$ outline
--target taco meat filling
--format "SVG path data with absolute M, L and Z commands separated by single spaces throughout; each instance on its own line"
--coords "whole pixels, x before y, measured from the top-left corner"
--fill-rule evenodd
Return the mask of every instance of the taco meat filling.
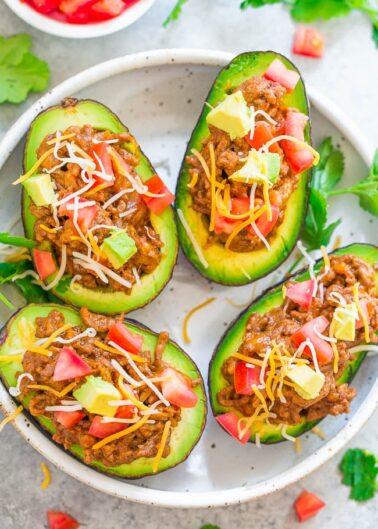
M 52 310 L 47 317 L 36 318 L 32 332 L 35 341 L 33 346 L 41 348 L 54 332 L 53 342 L 46 347 L 52 356 L 28 349 L 23 358 L 24 377 L 20 381 L 21 398 L 31 395 L 29 410 L 33 416 L 44 416 L 51 419 L 56 430 L 52 439 L 69 450 L 74 444 L 82 448 L 84 461 L 90 463 L 95 460 L 109 467 L 130 463 L 141 457 L 152 458 L 157 456 L 165 426 L 169 420 L 168 436 L 161 457 L 167 457 L 170 453 L 170 435 L 181 419 L 181 408 L 169 402 L 164 396 L 166 392 L 165 381 L 177 378 L 184 385 L 192 400 L 185 407 L 195 406 L 198 396 L 191 390 L 200 381 L 193 381 L 164 363 L 161 357 L 169 340 L 168 333 L 160 333 L 154 352 L 143 348 L 135 355 L 130 354 L 139 371 L 152 383 L 151 387 L 144 382 L 125 354 L 117 350 L 112 339 L 121 344 L 120 336 L 126 332 L 129 350 L 132 344 L 141 344 L 140 335 L 129 333 L 123 323 L 123 314 L 113 318 L 91 313 L 83 307 L 80 313 L 87 330 L 85 335 L 79 336 L 85 330 L 79 326 L 64 326 L 64 315 L 58 310 Z M 114 440 L 108 437 L 134 426 L 135 430 Z
M 190 178 L 189 189 L 192 199 L 192 208 L 202 215 L 209 232 L 208 246 L 219 241 L 235 252 L 250 252 L 265 245 L 269 248 L 269 242 L 284 219 L 286 204 L 298 185 L 300 174 L 314 163 L 314 157 L 304 144 L 299 148 L 296 143 L 293 151 L 293 142 L 275 141 L 273 139 L 284 134 L 293 136 L 291 123 L 298 123 L 298 127 L 302 134 L 308 120 L 306 116 L 295 109 L 286 107 L 283 99 L 287 92 L 281 84 L 262 77 L 252 77 L 231 92 L 225 99 L 239 95 L 238 104 L 238 112 L 243 105 L 250 114 L 252 125 L 246 126 L 242 136 L 240 132 L 236 136 L 226 131 L 227 127 L 217 118 L 218 127 L 212 124 L 211 113 L 217 110 L 217 105 L 207 117 L 210 134 L 203 142 L 200 153 L 192 152 L 187 158 Z M 211 172 L 212 162 L 212 148 L 214 153 L 215 175 L 215 193 L 212 198 Z M 296 156 L 301 156 L 306 165 L 298 166 Z M 272 139 L 273 143 L 268 149 L 263 146 Z M 230 101 L 227 113 L 232 102 L 234 112 L 236 103 Z
M 132 287 L 143 275 L 152 273 L 161 261 L 163 244 L 151 221 L 150 200 L 158 201 L 162 194 L 149 192 L 149 188 L 141 180 L 136 170 L 140 159 L 140 152 L 135 140 L 129 133 L 114 134 L 106 130 L 97 130 L 88 124 L 81 127 L 73 126 L 61 132 L 55 132 L 46 136 L 37 150 L 37 158 L 43 160 L 39 167 L 40 174 L 51 177 L 51 192 L 55 199 L 39 207 L 35 203 L 40 194 L 38 188 L 36 193 L 35 174 L 25 182 L 25 187 L 32 199 L 31 212 L 37 219 L 34 226 L 34 236 L 37 243 L 48 242 L 61 264 L 63 247 L 67 257 L 65 273 L 75 278 L 74 282 L 90 289 L 100 288 L 130 293 Z M 163 185 L 159 177 L 155 176 L 154 180 Z
M 283 288 L 284 304 L 263 314 L 255 313 L 249 319 L 243 341 L 236 354 L 223 362 L 222 373 L 228 384 L 216 395 L 221 406 L 232 408 L 241 413 L 249 427 L 268 421 L 285 425 L 294 425 L 304 421 L 316 421 L 330 415 L 337 415 L 349 412 L 350 403 L 357 392 L 346 383 L 337 383 L 358 351 L 353 352 L 354 348 L 362 344 L 376 344 L 378 340 L 378 299 L 376 295 L 375 272 L 372 266 L 361 259 L 352 255 L 330 256 L 330 266 L 322 269 L 316 281 L 310 280 L 300 283 L 288 281 Z

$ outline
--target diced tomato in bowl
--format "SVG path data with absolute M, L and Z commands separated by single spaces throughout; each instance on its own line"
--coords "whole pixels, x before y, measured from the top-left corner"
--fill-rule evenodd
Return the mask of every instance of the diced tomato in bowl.
M 125 10 L 126 6 L 124 0 L 99 0 L 90 8 L 89 15 L 91 20 L 96 21 L 103 21 L 108 20 L 117 16 L 121 14 Z
M 29 0 L 28 4 L 29 3 L 39 12 L 45 14 L 49 13 L 55 10 L 59 7 L 61 0 Z

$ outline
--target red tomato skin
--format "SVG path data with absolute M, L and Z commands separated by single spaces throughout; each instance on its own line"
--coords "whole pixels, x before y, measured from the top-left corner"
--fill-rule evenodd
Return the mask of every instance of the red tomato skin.
M 246 362 L 241 361 L 236 363 L 234 374 L 234 384 L 235 390 L 238 394 L 245 395 L 250 395 L 254 394 L 252 386 L 260 384 L 260 377 L 261 369 L 257 366 L 252 367 L 248 367 Z
M 291 336 L 291 339 L 297 347 L 308 338 L 314 346 L 319 364 L 326 364 L 332 360 L 333 356 L 333 351 L 329 343 L 317 336 L 314 331 L 314 327 L 316 326 L 319 333 L 321 333 L 326 329 L 330 322 L 323 316 L 320 316 L 309 321 Z M 307 346 L 304 350 L 304 354 L 310 358 L 313 358 L 310 350 Z
M 98 210 L 97 205 L 92 205 L 78 210 L 77 221 L 80 228 L 85 234 L 93 224 L 97 214 Z M 73 222 L 74 213 L 73 210 L 68 210 L 67 208 L 68 204 L 73 204 L 73 199 L 59 206 L 58 215 L 61 216 L 66 216 Z M 79 197 L 79 203 L 86 201 Z
M 299 174 L 308 169 L 312 166 L 314 160 L 314 156 L 308 149 L 288 140 L 283 140 L 281 144 L 286 156 L 288 163 L 295 174 Z M 294 137 L 301 141 L 305 141 L 304 130 L 309 118 L 300 112 L 290 111 L 287 114 L 285 124 L 285 135 L 289 135 Z
M 77 529 L 81 526 L 75 519 L 66 513 L 59 511 L 48 511 L 47 516 L 49 525 L 49 529 Z
M 90 9 L 89 15 L 91 19 L 98 21 L 110 19 L 115 17 L 121 14 L 126 8 L 126 6 L 123 0 L 98 0 Z
M 292 51 L 294 54 L 306 56 L 314 58 L 319 58 L 323 57 L 325 49 L 325 41 L 324 36 L 321 32 L 316 29 L 311 27 L 307 27 L 303 25 L 299 25 L 295 33 Z
M 120 423 L 101 423 L 103 417 L 99 416 L 95 416 L 93 419 L 88 432 L 91 435 L 97 438 L 102 439 L 119 432 L 127 428 L 130 424 Z
M 32 251 L 33 253 L 34 262 L 36 270 L 42 281 L 57 271 L 57 267 L 55 259 L 50 251 L 44 251 L 36 249 Z
M 118 407 L 117 411 L 115 415 L 116 418 L 120 418 L 129 419 L 133 418 L 134 415 L 136 410 L 136 407 L 132 405 L 125 405 Z
M 37 11 L 44 14 L 47 14 L 57 9 L 61 1 L 62 0 L 27 0 L 27 3 L 33 7 Z
M 256 225 L 261 234 L 265 237 L 272 231 L 278 220 L 280 211 L 279 207 L 272 204 L 271 205 L 272 214 L 272 218 L 269 222 L 266 211 L 256 220 Z M 252 226 L 247 229 L 249 229 L 250 233 L 255 234 L 255 232 Z
M 274 137 L 272 126 L 264 121 L 258 121 L 255 125 L 254 135 L 252 139 L 251 139 L 249 134 L 245 135 L 245 139 L 250 146 L 254 149 L 258 150 L 269 141 Z M 273 144 L 273 145 L 269 147 L 269 152 L 280 152 L 277 144 Z
M 103 143 L 94 144 L 91 148 L 89 154 L 92 158 L 96 165 L 96 170 L 101 172 L 102 169 L 98 160 L 100 160 L 104 168 L 107 175 L 114 177 L 114 173 L 111 158 L 108 149 L 108 144 L 101 142 Z M 95 182 L 93 188 L 101 184 L 107 183 L 107 187 L 113 186 L 114 181 L 107 182 L 100 177 L 94 175 Z
M 154 214 L 159 215 L 169 206 L 173 203 L 175 199 L 175 195 L 170 192 L 168 188 L 160 178 L 158 175 L 152 176 L 152 178 L 145 182 L 145 184 L 150 192 L 156 194 L 162 194 L 165 196 L 159 197 L 152 197 L 141 195 L 143 200 L 147 206 Z
M 214 231 L 216 234 L 227 233 L 225 234 L 230 234 L 238 223 L 239 222 L 225 217 L 221 215 L 216 211 L 214 219 L 215 220 L 214 225 Z
M 360 302 L 361 309 L 364 313 L 366 317 L 368 324 L 370 321 L 370 317 L 368 307 L 368 301 L 365 299 L 361 299 Z M 359 329 L 363 327 L 364 326 L 362 318 L 361 318 L 359 314 L 357 319 L 355 323 L 356 329 Z
M 61 0 L 59 4 L 59 10 L 67 16 L 73 16 L 78 15 L 82 13 L 86 13 L 91 6 L 97 2 L 97 0 Z
M 316 495 L 305 490 L 297 498 L 294 503 L 294 507 L 299 522 L 303 522 L 314 516 L 322 509 L 326 506 L 326 503 L 317 496 Z
M 282 61 L 278 59 L 274 59 L 266 71 L 264 77 L 269 80 L 280 83 L 281 85 L 285 87 L 288 92 L 291 92 L 295 87 L 297 83 L 300 78 L 300 76 L 297 72 L 290 70 L 284 65 Z
M 140 335 L 131 333 L 124 324 L 120 323 L 116 323 L 110 327 L 107 337 L 107 341 L 112 341 L 127 351 L 132 353 L 137 354 L 141 351 L 143 344 L 144 338 Z
M 63 381 L 88 375 L 93 371 L 88 364 L 70 347 L 63 347 L 60 352 L 56 363 L 53 378 L 54 381 Z
M 161 374 L 162 377 L 168 378 L 160 384 L 162 384 L 162 392 L 165 398 L 172 404 L 181 408 L 191 408 L 195 407 L 198 401 L 198 395 L 192 390 L 190 380 L 182 374 L 171 368 L 166 368 Z
M 241 439 L 239 438 L 237 425 L 240 418 L 233 412 L 228 412 L 221 415 L 216 416 L 215 418 L 220 425 L 233 437 L 239 442 L 244 445 L 248 442 L 251 436 L 251 431 L 250 429 L 245 433 Z
M 309 309 L 312 303 L 314 289 L 315 287 L 315 280 L 310 279 L 306 281 L 296 283 L 288 287 L 286 291 L 286 297 L 287 297 L 296 303 L 301 307 L 305 309 Z
M 71 411 L 73 412 L 65 411 L 56 411 L 55 413 L 54 411 L 54 416 L 55 420 L 61 424 L 66 428 L 69 429 L 76 425 L 77 424 L 85 417 L 85 413 L 81 411 Z

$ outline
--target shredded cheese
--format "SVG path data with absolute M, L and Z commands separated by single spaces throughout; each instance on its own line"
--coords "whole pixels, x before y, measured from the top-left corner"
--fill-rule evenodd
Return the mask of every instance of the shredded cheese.
M 118 379 L 118 385 L 119 389 L 123 396 L 127 398 L 129 400 L 139 409 L 143 411 L 148 411 L 151 409 L 150 408 L 141 402 L 134 396 L 133 392 L 128 390 L 124 385 L 122 379 L 123 374 L 122 376 L 121 373 Z
M 236 226 L 235 227 L 229 236 L 225 244 L 225 248 L 228 250 L 230 249 L 230 246 L 233 240 L 238 234 L 240 232 L 249 225 L 256 221 L 266 210 L 266 205 L 261 207 L 257 210 L 257 212 L 244 222 Z
M 348 352 L 352 354 L 360 352 L 367 352 L 374 353 L 378 353 L 378 345 L 371 345 L 364 344 L 356 346 L 355 346 L 349 349 L 348 348 Z M 1 356 L 0 359 L 1 361 Z
M 296 438 L 288 434 L 287 431 L 288 426 L 287 424 L 283 424 L 282 426 L 281 424 L 281 431 L 282 435 L 285 439 L 290 441 L 294 443 L 296 442 Z
M 299 437 L 295 438 L 295 450 L 296 454 L 300 455 L 302 452 L 302 447 Z
M 331 251 L 333 251 L 337 249 L 341 246 L 341 243 L 342 239 L 340 235 L 337 235 L 335 239 L 334 244 L 332 246 Z
M 366 343 L 370 343 L 370 337 L 369 326 L 367 318 L 365 313 L 362 309 L 360 304 L 359 295 L 359 286 L 360 286 L 359 282 L 358 282 L 354 284 L 353 289 L 353 293 L 354 299 L 359 315 L 364 327 L 365 341 Z
M 11 184 L 16 185 L 22 183 L 32 176 L 43 162 L 52 154 L 54 153 L 54 148 L 50 148 L 52 149 L 47 150 L 33 165 L 29 171 L 22 175 L 16 180 Z
M 130 375 L 126 372 L 124 368 L 120 365 L 118 361 L 112 358 L 111 363 L 113 367 L 128 383 L 133 385 L 137 384 L 137 381 Z
M 80 404 L 77 404 L 73 405 L 62 405 L 46 406 L 45 409 L 46 412 L 58 412 L 62 411 L 64 412 L 79 411 L 83 409 L 81 405 Z
M 261 366 L 263 365 L 263 361 L 247 356 L 237 352 L 234 352 L 230 355 L 233 357 L 243 361 L 257 366 Z
M 41 489 L 44 490 L 48 487 L 51 481 L 51 475 L 48 467 L 46 463 L 42 462 L 41 465 L 41 469 L 43 473 L 44 477 L 44 478 L 41 484 Z
M 148 419 L 148 415 L 145 415 L 140 421 L 135 424 L 134 424 L 128 428 L 117 433 L 109 436 L 105 438 L 93 445 L 92 449 L 95 450 L 101 449 L 104 446 L 111 442 L 119 439 L 133 432 L 138 430 L 140 428 L 146 423 Z
M 57 230 L 57 228 L 51 228 L 43 224 L 40 224 L 39 227 L 48 233 L 55 234 Z
M 209 181 L 210 183 L 211 181 L 211 176 L 209 167 L 202 155 L 202 154 L 195 149 L 192 149 L 191 152 L 199 161 L 204 171 L 205 175 Z M 223 183 L 216 181 L 215 182 L 215 186 L 223 189 L 224 185 Z
M 46 142 L 47 145 L 54 145 L 58 142 L 73 138 L 74 137 L 76 136 L 76 133 L 72 132 L 74 133 L 68 133 L 64 135 L 58 135 L 54 138 Z
M 43 349 L 47 349 L 55 340 L 55 339 L 69 329 L 70 329 L 74 326 L 72 325 L 67 323 L 62 326 L 55 331 L 47 338 L 43 338 L 37 341 L 36 345 Z
M 57 397 L 60 398 L 64 396 L 70 392 L 76 385 L 76 384 L 74 381 L 61 391 L 60 392 L 51 387 L 47 385 L 43 385 L 35 384 L 28 385 L 28 388 L 33 389 L 45 391 L 47 391 L 53 394 Z
M 188 344 L 191 343 L 191 340 L 188 333 L 188 323 L 191 317 L 198 311 L 211 303 L 215 300 L 215 297 L 211 297 L 191 309 L 184 318 L 182 331 L 183 337 L 184 342 Z
M 24 355 L 19 355 L 16 354 L 12 355 L 1 355 L 0 358 L 0 362 L 22 362 L 23 356 Z
M 273 138 L 263 145 L 259 150 L 265 152 L 275 143 L 285 140 L 290 141 L 296 144 L 308 149 L 314 157 L 313 164 L 315 167 L 319 162 L 320 156 L 318 152 L 311 146 L 307 143 L 289 135 L 280 135 Z
M 215 224 L 216 206 L 215 198 L 216 182 L 216 171 L 214 146 L 211 142 L 209 145 L 209 150 L 211 166 L 210 171 L 211 195 L 211 209 L 210 218 L 209 231 L 214 231 Z
M 325 434 L 319 427 L 316 426 L 311 429 L 311 432 L 318 436 L 320 439 L 324 440 L 326 439 L 326 435 Z
M 178 216 L 193 247 L 197 255 L 200 262 L 205 269 L 207 269 L 209 265 L 205 258 L 199 245 L 188 223 L 185 218 L 183 213 L 181 209 L 178 208 L 177 211 Z
M 109 352 L 115 354 L 125 356 L 124 353 L 113 347 L 108 346 L 110 345 L 105 344 L 98 340 L 94 341 L 95 346 L 101 349 Z M 138 355 L 136 355 L 132 353 L 128 353 L 132 359 L 136 362 L 141 363 L 145 363 L 147 362 L 147 358 L 142 357 Z
M 163 453 L 167 443 L 170 430 L 171 426 L 171 422 L 167 421 L 164 426 L 162 437 L 159 446 L 156 456 L 153 461 L 152 466 L 153 473 L 156 473 L 158 469 Z
M 23 373 L 17 378 L 17 382 L 15 387 L 11 387 L 9 388 L 9 392 L 12 397 L 17 397 L 21 394 L 21 390 L 20 387 L 21 383 L 24 378 L 27 378 L 32 381 L 34 380 L 33 376 L 29 373 Z
M 264 181 L 263 184 L 263 193 L 264 201 L 266 206 L 267 220 L 270 222 L 272 219 L 272 211 L 269 194 L 269 186 L 268 182 Z
M 194 172 L 189 184 L 188 183 L 188 188 L 194 188 L 196 185 L 199 177 L 198 172 Z
M 6 424 L 15 420 L 16 417 L 22 412 L 23 408 L 23 407 L 21 404 L 17 409 L 8 416 L 1 421 L 0 424 L 0 432 L 1 432 Z
M 133 189 L 132 189 L 127 188 L 120 191 L 114 195 L 103 204 L 102 208 L 105 209 L 106 209 L 112 204 L 123 196 L 124 194 L 129 193 L 133 191 Z M 112 228 L 114 227 L 105 226 L 101 226 L 104 227 Z

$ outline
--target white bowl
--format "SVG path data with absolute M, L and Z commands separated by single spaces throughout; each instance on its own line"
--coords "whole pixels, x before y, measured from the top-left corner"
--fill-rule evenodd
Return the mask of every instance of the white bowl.
M 101 491 L 129 500 L 168 507 L 201 507 L 230 505 L 271 493 L 299 480 L 329 459 L 348 442 L 374 411 L 378 393 L 378 356 L 365 359 L 354 382 L 358 390 L 349 416 L 329 417 L 320 424 L 326 435 L 326 442 L 311 434 L 302 437 L 302 454 L 296 454 L 290 442 L 258 449 L 255 445 L 241 446 L 221 430 L 210 413 L 203 437 L 186 462 L 162 474 L 132 482 L 105 475 L 79 462 L 57 445 L 22 414 L 15 419 L 15 426 L 29 443 L 55 465 L 77 479 Z M 70 95 L 83 98 L 92 98 L 110 106 L 137 137 L 146 152 L 172 190 L 187 142 L 209 88 L 219 69 L 231 60 L 231 54 L 211 50 L 157 50 L 121 57 L 95 66 L 63 82 L 29 108 L 9 130 L 0 145 L 0 231 L 4 231 L 14 217 L 21 190 L 9 184 L 19 172 L 22 158 L 23 137 L 35 116 L 42 110 Z M 230 305 L 226 298 L 231 298 L 237 303 L 244 303 L 278 280 L 288 267 L 290 262 L 257 283 L 257 287 L 226 287 L 211 284 L 203 278 L 180 256 L 171 282 L 159 297 L 146 307 L 131 316 L 155 330 L 168 330 L 174 340 L 178 341 L 198 364 L 205 378 L 211 354 L 225 327 L 241 310 Z M 331 135 L 336 143 L 341 145 L 346 157 L 345 185 L 365 174 L 374 151 L 354 124 L 325 97 L 308 86 L 308 94 L 312 104 L 314 142 L 317 146 L 324 136 Z M 376 240 L 376 229 L 369 216 L 359 208 L 357 200 L 350 198 L 334 198 L 330 206 L 330 222 L 343 215 L 342 231 L 343 245 L 353 241 L 367 242 Z M 217 297 L 210 309 L 201 311 L 190 322 L 191 345 L 184 345 L 181 338 L 182 318 L 188 310 L 210 296 Z M 7 415 L 17 406 L 0 383 L 0 404 Z M 0 326 L 10 315 L 10 311 L 0 306 Z M 15 460 L 19 463 L 21 454 L 14 454 Z M 15 293 L 7 290 L 13 302 Z
M 16 14 L 27 23 L 36 28 L 44 32 L 61 37 L 81 39 L 98 37 L 110 34 L 125 28 L 130 25 L 142 16 L 145 12 L 151 8 L 156 0 L 140 0 L 134 5 L 127 9 L 119 16 L 104 22 L 83 25 L 60 22 L 37 12 L 27 4 L 17 0 L 4 0 L 7 6 Z

